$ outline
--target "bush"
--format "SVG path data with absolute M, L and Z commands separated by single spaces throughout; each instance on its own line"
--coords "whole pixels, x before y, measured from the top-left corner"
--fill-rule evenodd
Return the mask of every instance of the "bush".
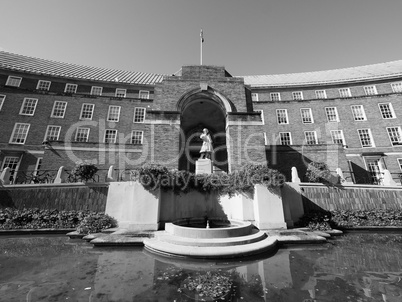
M 309 182 L 318 183 L 327 183 L 331 180 L 331 175 L 330 171 L 328 167 L 325 163 L 321 162 L 310 162 L 307 167 L 306 176 Z
M 84 163 L 78 163 L 73 169 L 71 172 L 71 177 L 73 182 L 80 181 L 78 180 L 86 182 L 89 180 L 93 179 L 98 170 L 98 169 L 94 164 Z
M 98 232 L 103 229 L 117 226 L 116 225 L 116 220 L 105 214 L 86 211 L 61 211 L 54 209 L 53 210 L 32 208 L 33 209 L 22 209 L 6 208 L 4 209 L 0 209 L 0 229 L 6 230 L 17 229 L 62 229 L 79 228 L 80 233 L 87 233 Z
M 338 227 L 353 227 L 376 226 L 402 226 L 402 210 L 382 209 L 375 210 L 345 210 L 323 211 L 312 211 L 304 214 L 296 224 L 299 227 L 308 227 L 314 230 L 325 230 Z
M 106 214 L 98 213 L 90 213 L 82 219 L 79 224 L 76 230 L 81 234 L 84 234 L 97 233 L 109 228 L 117 227 L 117 223 L 115 219 Z

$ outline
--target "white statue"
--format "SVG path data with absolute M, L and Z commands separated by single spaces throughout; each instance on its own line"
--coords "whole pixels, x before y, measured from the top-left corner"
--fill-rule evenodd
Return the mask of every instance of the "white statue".
M 211 159 L 211 155 L 213 151 L 212 140 L 208 129 L 204 127 L 203 132 L 200 137 L 203 141 L 203 143 L 200 151 L 201 155 L 200 159 L 208 158 L 206 159 Z

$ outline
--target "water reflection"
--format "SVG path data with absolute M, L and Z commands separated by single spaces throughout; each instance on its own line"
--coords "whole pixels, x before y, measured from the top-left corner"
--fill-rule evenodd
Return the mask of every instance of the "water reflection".
M 287 246 L 279 250 L 273 255 L 266 255 L 262 258 L 251 258 L 233 261 L 190 261 L 183 259 L 174 259 L 151 254 L 140 248 L 94 248 L 81 240 L 69 240 L 63 237 L 44 237 L 10 238 L 0 237 L 0 301 L 191 301 L 302 301 L 402 301 L 402 240 L 400 235 L 370 234 L 349 234 L 323 245 Z

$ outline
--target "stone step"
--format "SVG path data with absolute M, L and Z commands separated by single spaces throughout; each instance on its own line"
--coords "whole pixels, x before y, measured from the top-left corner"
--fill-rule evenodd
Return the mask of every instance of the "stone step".
M 201 246 L 199 247 L 208 246 L 214 247 L 219 246 L 233 246 L 237 245 L 248 244 L 264 240 L 267 236 L 265 232 L 255 230 L 249 235 L 236 237 L 222 238 L 192 238 L 175 236 L 167 232 L 159 232 L 155 235 L 155 239 L 164 242 L 185 246 Z
M 144 247 L 149 251 L 165 255 L 182 257 L 203 258 L 234 258 L 248 256 L 276 250 L 277 239 L 273 238 L 267 237 L 264 239 L 254 243 L 239 245 L 206 247 L 202 246 L 185 246 L 162 241 L 155 239 L 144 239 Z

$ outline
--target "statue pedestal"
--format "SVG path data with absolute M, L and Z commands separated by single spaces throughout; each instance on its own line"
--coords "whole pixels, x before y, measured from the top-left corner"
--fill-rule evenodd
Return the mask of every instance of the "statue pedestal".
M 195 174 L 197 175 L 200 174 L 211 174 L 212 172 L 212 163 L 210 159 L 198 159 L 196 162 Z

